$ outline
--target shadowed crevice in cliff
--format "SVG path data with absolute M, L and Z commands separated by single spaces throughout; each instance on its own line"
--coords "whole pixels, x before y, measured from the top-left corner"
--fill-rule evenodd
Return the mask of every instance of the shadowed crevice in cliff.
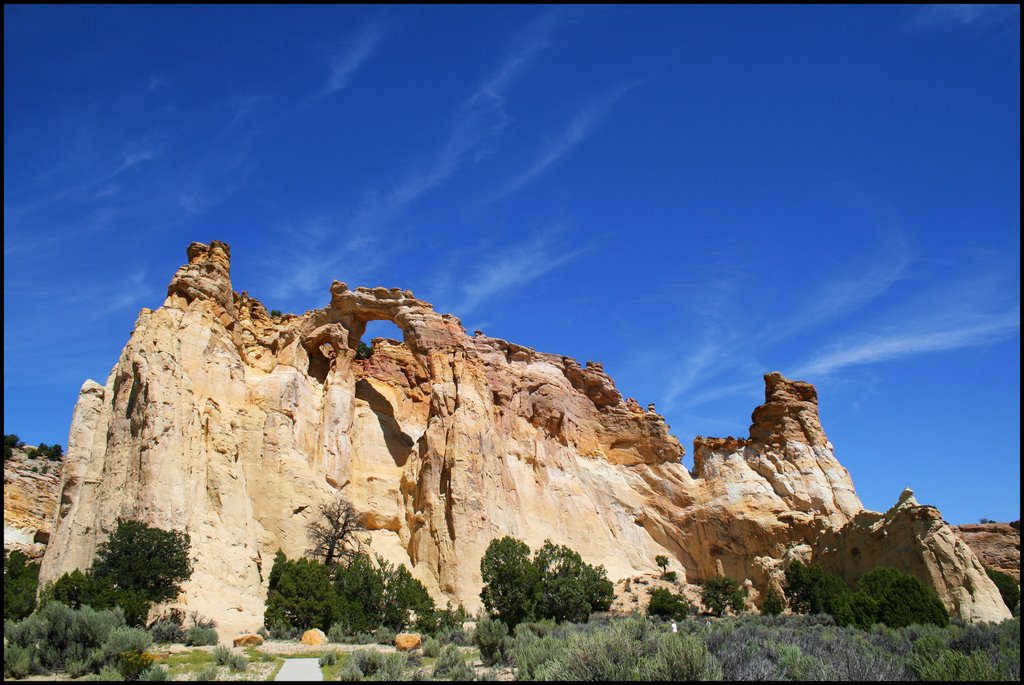
M 414 444 L 413 439 L 404 432 L 394 416 L 394 409 L 385 397 L 380 393 L 364 378 L 356 382 L 356 398 L 366 401 L 377 417 L 388 449 L 397 466 L 404 467 Z

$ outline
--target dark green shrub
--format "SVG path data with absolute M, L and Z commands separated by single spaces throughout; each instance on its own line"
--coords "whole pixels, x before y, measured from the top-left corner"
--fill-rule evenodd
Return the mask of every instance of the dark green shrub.
M 1005 604 L 1012 612 L 1018 607 L 1020 598 L 1020 589 L 1017 583 L 1012 576 L 1003 572 L 990 568 L 986 567 L 986 572 L 989 577 L 996 585 Z
M 916 623 L 932 623 L 939 626 L 946 626 L 949 622 L 949 617 L 942 602 L 934 590 L 926 586 L 913 576 L 888 568 L 876 568 L 864 575 L 859 581 L 857 587 L 857 595 L 863 593 L 870 601 L 861 602 L 861 612 L 873 610 L 873 620 L 892 627 L 900 627 Z M 866 619 L 861 619 L 854 622 L 859 625 Z
M 482 659 L 485 665 L 506 662 L 510 654 L 511 644 L 508 627 L 502 621 L 485 618 L 477 622 L 475 633 L 475 644 L 479 648 Z
M 763 614 L 770 616 L 776 616 L 781 614 L 784 609 L 783 597 L 774 589 L 769 589 L 762 604 L 761 610 Z
M 514 629 L 516 625 L 533 617 L 537 599 L 540 572 L 530 559 L 530 548 L 524 543 L 507 536 L 491 541 L 481 561 L 481 571 L 484 585 L 480 595 L 484 605 L 491 616 Z
M 689 615 L 691 608 L 689 603 L 683 595 L 673 593 L 665 588 L 657 588 L 651 594 L 647 611 L 648 615 L 677 620 L 683 620 Z
M 362 360 L 368 359 L 373 355 L 373 351 L 372 347 L 367 345 L 363 342 L 360 342 L 357 346 L 355 357 L 355 359 Z
M 190 537 L 185 531 L 167 531 L 149 526 L 139 521 L 118 519 L 116 528 L 107 541 L 99 546 L 91 574 L 96 577 L 108 577 L 118 588 L 142 591 L 149 600 L 159 603 L 173 600 L 179 595 L 181 584 L 191 576 L 192 566 L 189 554 Z
M 278 318 L 282 316 L 282 314 L 281 310 L 274 309 L 270 311 L 270 316 L 273 318 Z
M 46 458 L 53 461 L 60 461 L 63 457 L 63 449 L 60 444 L 50 445 L 41 442 L 37 447 L 28 451 L 26 456 L 31 459 L 40 458 Z
M 432 635 L 457 631 L 462 631 L 462 625 L 468 618 L 468 614 L 461 603 L 457 608 L 453 608 L 452 604 L 449 600 L 445 609 L 421 610 L 417 611 L 417 618 L 414 625 L 418 632 Z
M 742 612 L 746 592 L 746 588 L 741 586 L 738 581 L 726 575 L 707 579 L 703 584 L 701 592 L 701 599 L 706 608 L 714 615 L 721 616 L 727 607 L 738 613 Z
M 5 549 L 4 568 L 4 620 L 19 620 L 31 614 L 36 606 L 36 593 L 38 585 L 39 564 L 30 562 L 22 552 L 15 550 L 8 553 Z
M 19 439 L 17 435 L 11 434 L 4 434 L 4 460 L 10 459 L 13 455 L 13 449 L 20 449 L 24 447 L 24 442 Z
M 329 576 L 327 567 L 307 559 L 288 560 L 279 551 L 274 562 L 264 618 L 264 623 L 273 630 L 273 626 L 293 626 L 302 630 L 317 628 L 327 630 L 332 626 L 336 603 Z
M 667 571 L 660 577 L 664 580 L 672 582 L 677 582 L 678 578 L 676 571 Z
M 614 595 L 613 583 L 608 581 L 603 567 L 592 567 L 584 562 L 579 554 L 564 545 L 556 545 L 546 540 L 544 545 L 538 550 L 533 563 L 537 569 L 540 581 L 535 614 L 541 618 L 551 618 L 557 621 L 586 622 L 593 610 L 608 610 Z
M 785 570 L 786 584 L 786 596 L 791 610 L 795 613 L 827 614 L 832 615 L 836 614 L 837 602 L 851 591 L 844 581 L 837 576 L 825 573 L 821 568 L 806 566 L 799 561 L 793 561 Z
M 200 646 L 217 645 L 219 637 L 216 630 L 212 628 L 206 628 L 195 626 L 186 631 L 185 644 L 189 646 Z

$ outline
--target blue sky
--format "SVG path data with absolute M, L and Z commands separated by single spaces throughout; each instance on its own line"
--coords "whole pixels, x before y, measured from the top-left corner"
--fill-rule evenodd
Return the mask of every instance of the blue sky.
M 908 484 L 953 523 L 1020 518 L 1020 18 L 1017 6 L 861 7 L 412 7 L 4 7 L 4 429 L 28 442 L 65 442 L 76 393 L 85 378 L 105 381 L 141 307 L 158 307 L 190 241 L 231 243 L 234 283 L 274 309 L 298 312 L 326 305 L 330 281 L 408 288 L 475 329 L 545 351 L 602 362 L 625 395 L 656 404 L 689 452 L 693 435 L 745 435 L 767 371 L 776 370 L 818 386 L 824 427 L 868 508 L 887 509 Z

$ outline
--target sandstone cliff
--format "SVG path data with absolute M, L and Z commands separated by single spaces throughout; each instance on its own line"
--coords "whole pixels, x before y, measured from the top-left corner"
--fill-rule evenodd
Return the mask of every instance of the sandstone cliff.
M 954 526 L 951 530 L 966 543 L 982 562 L 986 566 L 1010 575 L 1020 584 L 1020 520 L 1007 523 L 995 522 Z
M 18 550 L 33 558 L 41 557 L 49 540 L 60 489 L 62 462 L 40 457 L 31 459 L 28 455 L 32 447 L 13 448 L 11 458 L 4 460 L 4 550 Z
M 752 582 L 755 588 L 778 583 L 781 559 L 808 554 L 821 537 L 855 521 L 863 508 L 818 421 L 816 392 L 811 385 L 767 374 L 765 404 L 755 409 L 749 438 L 697 439 L 692 474 L 679 463 L 684 451 L 660 415 L 621 395 L 600 364 L 547 354 L 480 334 L 468 337 L 456 317 L 438 312 L 406 290 L 331 285 L 329 306 L 297 316 L 270 317 L 259 302 L 231 288 L 229 246 L 218 242 L 188 246 L 188 263 L 173 277 L 163 307 L 144 311 L 105 386 L 89 381 L 83 386 L 71 427 L 58 523 L 42 567 L 43 581 L 87 564 L 118 516 L 134 516 L 164 528 L 186 529 L 192 537 L 196 568 L 181 601 L 218 619 L 226 629 L 253 630 L 261 624 L 270 562 L 277 548 L 294 557 L 306 550 L 305 527 L 319 504 L 341 490 L 364 516 L 376 552 L 410 567 L 435 595 L 479 607 L 479 561 L 491 538 L 510 534 L 537 548 L 546 538 L 574 547 L 590 563 L 604 564 L 613 580 L 655 571 L 654 556 L 668 552 L 681 579 L 691 582 L 723 572 Z M 969 618 L 997 619 L 1006 613 L 993 586 L 967 549 L 967 576 L 942 567 L 932 581 L 952 609 Z M 354 358 L 368 321 L 383 319 L 398 324 L 404 341 L 375 340 L 368 360 Z M 906 545 L 925 555 L 933 539 L 909 536 Z

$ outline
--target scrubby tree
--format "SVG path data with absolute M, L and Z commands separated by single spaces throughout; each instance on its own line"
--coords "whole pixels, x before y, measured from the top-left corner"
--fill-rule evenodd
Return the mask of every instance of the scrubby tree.
M 1020 589 L 1017 583 L 1012 576 L 1003 572 L 990 568 L 986 568 L 986 572 L 989 577 L 996 585 L 1004 602 L 1011 612 L 1017 608 L 1020 598 Z
M 701 599 L 707 609 L 716 616 L 721 616 L 727 608 L 732 608 L 734 612 L 738 613 L 742 611 L 747 591 L 737 580 L 727 576 L 717 576 L 704 581 L 701 592 Z
M 27 455 L 30 458 L 46 458 L 52 461 L 60 461 L 63 457 L 63 447 L 59 444 L 49 445 L 45 443 L 40 443 L 39 445 L 28 452 Z
M 769 589 L 762 604 L 761 610 L 764 615 L 776 616 L 781 614 L 785 608 L 783 599 L 779 593 L 773 588 Z
M 13 450 L 23 448 L 24 444 L 17 435 L 11 434 L 4 434 L 4 460 L 10 459 L 13 455 Z
M 383 625 L 394 630 L 404 629 L 412 623 L 412 611 L 418 618 L 426 616 L 424 625 L 429 625 L 435 613 L 434 603 L 423 584 L 415 579 L 404 564 L 395 565 L 379 557 L 374 561 L 366 554 L 359 554 L 350 561 L 347 566 L 340 566 L 335 570 L 334 585 L 338 620 L 346 633 L 370 632 Z
M 372 347 L 367 345 L 362 341 L 358 343 L 355 356 L 355 359 L 360 360 L 364 360 L 368 359 L 372 356 L 373 352 Z
M 351 560 L 347 566 L 336 570 L 334 580 L 334 588 L 338 604 L 338 618 L 347 633 L 371 632 L 382 624 L 381 607 L 383 603 L 384 591 L 384 581 L 373 565 L 369 555 L 361 554 Z
M 669 563 L 668 557 L 664 555 L 658 555 L 654 558 L 656 563 L 661 569 L 662 573 L 662 579 L 667 572 L 667 568 Z
M 874 620 L 891 627 L 901 627 L 916 623 L 931 623 L 941 626 L 948 625 L 949 617 L 941 600 L 933 589 L 926 586 L 915 577 L 890 568 L 875 568 L 862 576 L 857 585 L 857 593 L 866 595 L 875 606 Z
M 791 610 L 795 613 L 825 614 L 835 615 L 838 604 L 852 589 L 839 577 L 828 573 L 817 567 L 807 566 L 797 560 L 791 563 L 785 571 L 786 583 L 785 591 Z
M 681 620 L 687 617 L 691 608 L 689 603 L 683 595 L 673 593 L 669 590 L 664 588 L 656 588 L 651 593 L 647 613 L 652 616 L 657 616 L 677 620 Z
M 97 576 L 92 570 L 85 572 L 75 570 L 63 575 L 45 587 L 41 595 L 41 605 L 52 599 L 73 609 L 78 609 L 87 606 L 97 610 L 111 609 L 120 606 L 127 624 L 133 626 L 145 626 L 152 602 L 142 590 L 125 587 L 118 587 L 110 576 L 103 575 Z
M 4 620 L 18 620 L 31 614 L 36 605 L 36 592 L 38 584 L 39 565 L 30 561 L 27 556 L 18 550 L 14 550 L 9 553 L 5 551 L 4 566 Z
M 534 562 L 540 581 L 536 607 L 537 617 L 553 619 L 557 621 L 586 622 L 593 610 L 608 610 L 614 597 L 614 587 L 607 578 L 603 567 L 593 567 L 585 563 L 577 552 L 564 545 L 555 545 L 548 539 L 537 552 Z
M 377 562 L 384 589 L 381 608 L 381 624 L 400 631 L 411 623 L 410 612 L 427 614 L 434 611 L 434 603 L 424 585 L 413 577 L 404 563 L 397 566 L 378 557 Z
M 107 577 L 117 588 L 141 591 L 150 601 L 159 603 L 175 599 L 181 591 L 181 584 L 192 575 L 192 562 L 190 556 L 190 537 L 185 531 L 169 531 L 149 526 L 139 521 L 118 519 L 116 528 L 106 541 L 99 546 L 92 570 L 93 577 Z
M 540 574 L 530 559 L 530 549 L 526 544 L 511 537 L 506 536 L 491 541 L 481 561 L 481 570 L 484 586 L 480 595 L 484 605 L 491 616 L 499 619 L 513 630 L 517 624 L 532 618 L 536 604 Z
M 319 628 L 325 631 L 329 630 L 335 617 L 336 601 L 326 566 L 307 559 L 289 560 L 282 554 L 278 554 L 272 572 L 272 586 L 269 590 L 264 618 L 265 626 L 292 626 L 302 629 Z
M 320 505 L 318 509 L 319 517 L 307 524 L 307 532 L 313 545 L 307 553 L 311 558 L 319 560 L 329 567 L 346 564 L 358 554 L 361 546 L 359 535 L 365 529 L 362 524 L 362 518 L 350 503 L 339 495 L 334 500 Z

